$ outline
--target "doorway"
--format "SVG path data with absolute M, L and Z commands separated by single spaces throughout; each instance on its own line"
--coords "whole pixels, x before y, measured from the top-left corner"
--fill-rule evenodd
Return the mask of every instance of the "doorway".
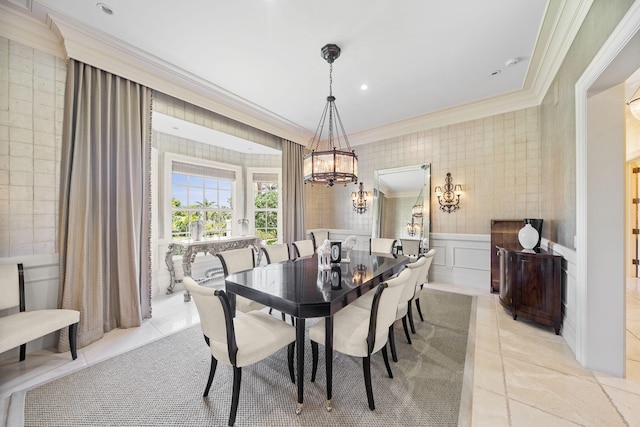
M 576 186 L 577 238 L 577 322 L 576 357 L 579 362 L 590 369 L 621 377 L 625 376 L 625 283 L 628 276 L 624 261 L 627 257 L 625 230 L 627 224 L 624 199 L 626 195 L 624 123 L 619 112 L 625 103 L 624 90 L 602 95 L 606 91 L 621 85 L 640 65 L 640 58 L 637 54 L 640 48 L 640 2 L 635 2 L 576 84 Z M 595 108 L 606 109 L 606 105 L 613 106 L 613 113 L 600 116 L 592 114 Z M 612 100 L 617 96 L 617 103 Z

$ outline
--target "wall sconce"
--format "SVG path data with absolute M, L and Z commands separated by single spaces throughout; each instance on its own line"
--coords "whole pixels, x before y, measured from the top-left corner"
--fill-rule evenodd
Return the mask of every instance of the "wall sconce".
M 640 120 L 640 89 L 639 87 L 631 98 L 627 103 L 629 107 L 631 113 L 636 119 Z
M 359 184 L 359 191 L 355 192 L 352 192 L 352 198 L 354 211 L 362 215 L 367 209 L 367 200 L 370 196 L 369 192 L 364 191 L 362 181 Z
M 444 192 L 440 186 L 435 186 L 434 192 L 438 199 L 440 205 L 440 209 L 444 212 L 451 213 L 457 211 L 459 207 L 460 196 L 462 192 L 462 188 L 460 184 L 453 185 L 451 173 L 447 173 L 445 180 Z
M 421 225 L 418 223 L 416 223 L 414 218 L 412 215 L 411 221 L 409 224 L 408 222 L 406 227 L 408 235 L 413 237 L 414 236 L 421 233 Z

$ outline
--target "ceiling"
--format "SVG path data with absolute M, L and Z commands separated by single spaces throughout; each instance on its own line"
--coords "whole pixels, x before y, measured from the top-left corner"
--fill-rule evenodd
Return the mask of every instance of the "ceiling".
M 343 124 L 354 146 L 371 140 L 370 132 L 376 130 L 378 138 L 408 131 L 414 123 L 447 111 L 476 106 L 476 115 L 487 114 L 477 103 L 523 93 L 529 95 L 526 104 L 535 105 L 549 86 L 552 66 L 558 66 L 592 1 L 502 0 L 397 0 L 393 1 L 351 0 L 296 1 L 292 0 L 183 0 L 103 0 L 113 14 L 106 14 L 96 0 L 0 0 L 3 9 L 18 13 L 49 28 L 63 42 L 66 55 L 109 70 L 272 133 L 305 144 L 316 130 L 329 90 L 329 66 L 319 52 L 326 43 L 336 43 L 343 50 L 333 67 L 333 92 Z

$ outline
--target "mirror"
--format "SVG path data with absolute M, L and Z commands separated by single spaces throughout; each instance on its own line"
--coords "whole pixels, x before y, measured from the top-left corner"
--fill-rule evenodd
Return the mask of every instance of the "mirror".
M 429 238 L 430 224 L 430 164 L 415 165 L 374 171 L 373 222 L 372 237 L 416 239 Z M 429 247 L 427 239 L 425 247 Z

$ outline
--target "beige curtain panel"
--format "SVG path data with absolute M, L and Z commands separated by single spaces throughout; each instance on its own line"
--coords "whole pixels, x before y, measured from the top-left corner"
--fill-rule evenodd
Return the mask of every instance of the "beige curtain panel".
M 118 327 L 125 328 L 140 326 L 142 318 L 151 316 L 150 259 L 150 164 L 152 91 L 143 86 L 74 60 L 70 60 L 67 75 L 62 144 L 59 230 L 60 278 L 59 307 L 79 310 L 81 314 L 78 332 L 78 346 L 83 347 L 101 338 L 104 333 Z M 62 332 L 58 345 L 60 351 L 66 351 L 69 342 Z
M 282 192 L 283 208 L 283 243 L 291 242 L 305 239 L 305 196 L 303 162 L 304 152 L 304 147 L 291 141 L 282 140 L 282 158 L 283 188 Z

